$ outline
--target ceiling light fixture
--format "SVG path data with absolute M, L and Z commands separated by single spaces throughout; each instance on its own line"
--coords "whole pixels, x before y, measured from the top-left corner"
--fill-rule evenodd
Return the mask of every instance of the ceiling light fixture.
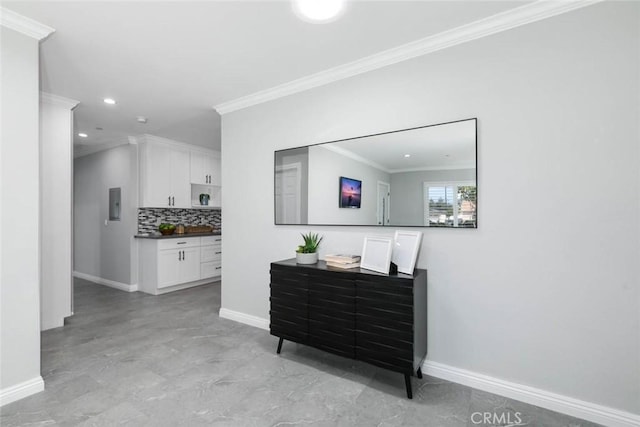
M 295 13 L 302 19 L 314 23 L 323 23 L 330 22 L 338 17 L 344 6 L 344 0 L 293 0 L 293 8 Z
M 104 101 L 104 103 L 111 105 L 115 105 L 116 103 L 116 101 L 114 99 L 110 98 L 106 98 L 102 101 Z
M 84 133 L 78 133 L 78 136 L 83 138 L 87 138 L 88 136 L 88 134 Z
M 404 157 L 407 158 L 411 157 L 411 154 L 405 154 Z

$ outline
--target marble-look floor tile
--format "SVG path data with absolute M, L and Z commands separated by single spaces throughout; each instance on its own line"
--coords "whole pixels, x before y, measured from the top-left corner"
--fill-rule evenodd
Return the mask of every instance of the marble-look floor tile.
M 467 426 L 506 425 L 520 419 L 521 425 L 536 426 L 594 427 L 591 423 L 432 377 L 412 378 L 414 400 L 406 399 L 403 375 L 285 340 L 281 355 L 276 354 L 277 338 L 262 330 L 217 317 L 220 306 L 220 283 L 215 283 L 159 296 L 123 292 L 76 279 L 75 292 L 75 315 L 67 320 L 65 327 L 42 333 L 42 372 L 46 391 L 0 408 L 0 426 L 104 426 L 123 425 L 156 427 L 193 426 L 267 427 L 314 426 L 320 427 Z M 485 420 L 474 413 L 496 414 L 495 418 Z

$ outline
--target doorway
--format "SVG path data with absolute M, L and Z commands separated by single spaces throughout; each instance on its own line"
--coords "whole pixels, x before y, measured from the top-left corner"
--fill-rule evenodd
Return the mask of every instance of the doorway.
M 301 220 L 301 171 L 302 167 L 301 163 L 293 163 L 276 167 L 275 176 L 275 196 L 276 204 L 275 215 L 276 224 L 299 224 Z
M 382 181 L 378 181 L 377 186 L 377 224 L 385 226 L 390 224 L 390 184 Z

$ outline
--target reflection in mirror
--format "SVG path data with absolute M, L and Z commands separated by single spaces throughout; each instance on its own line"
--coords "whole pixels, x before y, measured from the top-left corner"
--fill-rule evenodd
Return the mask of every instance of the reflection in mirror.
M 403 130 L 279 151 L 275 151 L 274 192 L 275 224 L 413 226 L 477 228 L 476 118 L 460 121 Z

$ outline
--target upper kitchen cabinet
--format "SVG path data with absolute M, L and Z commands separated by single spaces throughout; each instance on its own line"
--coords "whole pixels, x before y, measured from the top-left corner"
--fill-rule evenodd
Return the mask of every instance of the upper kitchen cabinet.
M 182 144 L 172 144 L 170 141 L 148 135 L 145 135 L 139 139 L 140 183 L 140 207 L 153 207 L 186 208 L 191 207 L 190 166 L 190 149 Z
M 190 182 L 193 184 L 221 186 L 221 166 L 219 154 L 213 151 L 208 150 L 192 149 L 190 153 Z

